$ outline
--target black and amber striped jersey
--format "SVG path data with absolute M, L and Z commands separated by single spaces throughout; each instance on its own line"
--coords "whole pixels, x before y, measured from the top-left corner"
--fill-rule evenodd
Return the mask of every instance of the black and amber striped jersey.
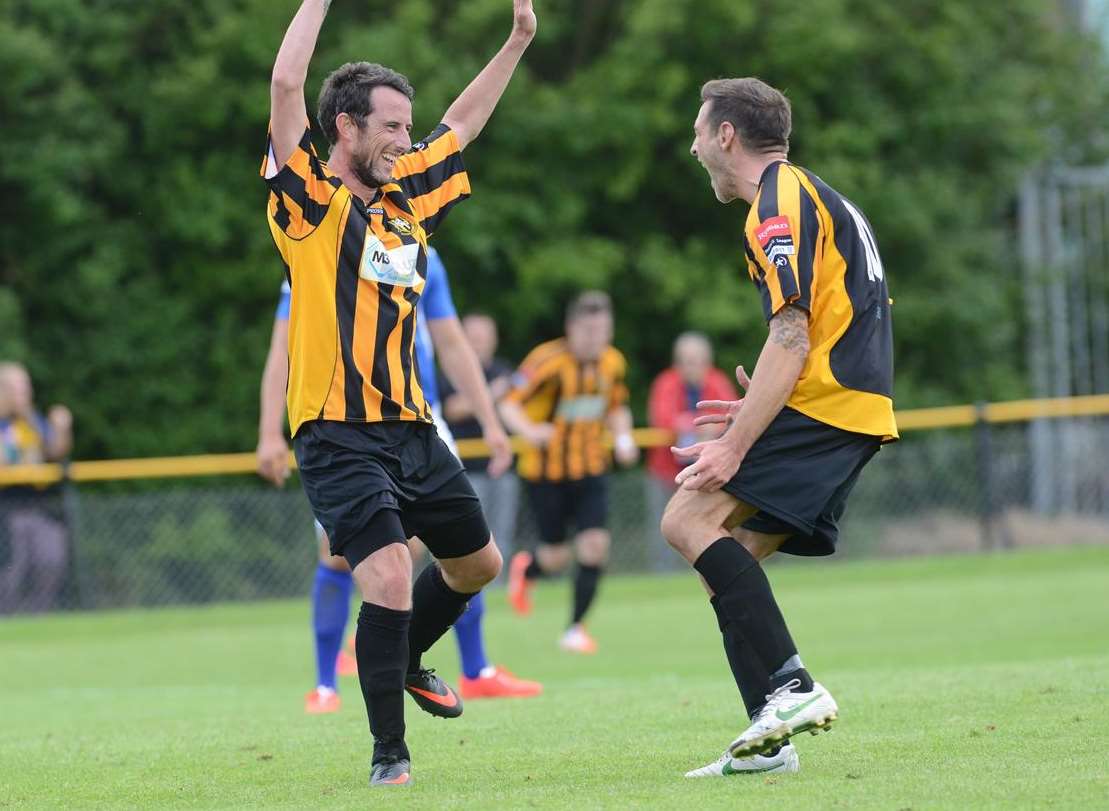
M 749 274 L 761 294 L 766 320 L 791 303 L 809 314 L 810 353 L 787 405 L 811 418 L 848 431 L 892 439 L 898 436 L 894 416 L 891 304 L 884 270 L 872 229 L 861 210 L 811 172 L 782 160 L 766 167 L 746 221 L 744 241 Z
M 520 404 L 531 421 L 538 423 L 551 423 L 555 429 L 554 436 L 545 447 L 528 449 L 519 456 L 517 469 L 520 476 L 531 481 L 557 481 L 574 480 L 606 473 L 610 464 L 610 455 L 605 444 L 605 420 L 610 412 L 626 403 L 628 395 L 625 383 L 626 363 L 624 356 L 612 346 L 606 347 L 596 361 L 579 361 L 570 351 L 565 339 L 557 339 L 540 345 L 531 351 L 520 366 L 513 379 L 513 387 L 505 398 Z
M 288 415 L 293 434 L 306 421 L 319 419 L 353 422 L 432 421 L 431 412 L 420 386 L 415 352 L 416 306 L 424 287 L 427 269 L 427 240 L 455 204 L 469 196 L 470 188 L 456 134 L 442 124 L 394 163 L 393 182 L 383 186 L 368 204 L 353 194 L 316 154 L 308 128 L 285 166 L 277 168 L 270 149 L 261 168 L 270 190 L 268 217 L 271 233 L 284 262 L 290 285 Z

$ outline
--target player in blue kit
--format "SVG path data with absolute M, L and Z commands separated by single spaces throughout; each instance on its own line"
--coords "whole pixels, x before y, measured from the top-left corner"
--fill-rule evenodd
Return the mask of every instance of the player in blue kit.
M 350 570 L 343 557 L 330 555 L 328 540 L 317 524 L 319 559 L 311 595 L 317 666 L 317 687 L 305 696 L 305 711 L 311 714 L 335 712 L 341 707 L 336 676 L 356 673 L 354 657 L 342 650 L 353 585 Z M 441 415 L 435 370 L 437 348 L 447 378 L 463 380 L 474 367 L 481 376 L 479 363 L 464 334 L 454 306 L 444 265 L 434 249 L 429 251 L 426 287 L 418 303 L 416 349 L 420 385 L 433 412 L 438 433 L 457 456 L 454 442 Z M 280 487 L 288 477 L 288 447 L 284 434 L 285 391 L 288 369 L 287 340 L 290 296 L 287 282 L 282 287 L 262 382 L 258 453 L 258 473 Z M 460 693 L 463 699 L 535 696 L 543 690 L 540 683 L 519 679 L 503 668 L 492 664 L 485 653 L 482 624 L 484 601 L 482 593 L 477 594 L 454 625 L 461 661 Z

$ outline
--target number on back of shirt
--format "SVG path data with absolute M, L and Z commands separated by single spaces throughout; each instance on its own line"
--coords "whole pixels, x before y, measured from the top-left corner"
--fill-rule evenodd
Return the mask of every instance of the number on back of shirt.
M 884 280 L 884 269 L 878 251 L 875 238 L 867 222 L 858 209 L 844 198 L 843 203 L 854 222 L 864 249 L 867 267 L 868 279 L 873 282 L 878 282 Z

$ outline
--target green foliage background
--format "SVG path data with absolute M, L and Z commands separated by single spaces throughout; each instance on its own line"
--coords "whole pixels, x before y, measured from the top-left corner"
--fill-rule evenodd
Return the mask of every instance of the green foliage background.
M 648 381 L 668 360 L 670 341 L 682 329 L 703 328 L 716 339 L 720 364 L 753 363 L 765 333 L 757 300 L 745 279 L 740 242 L 745 205 L 719 206 L 688 150 L 700 83 L 721 75 L 757 75 L 786 91 L 794 105 L 793 157 L 856 201 L 874 222 L 895 299 L 899 406 L 1009 397 L 1024 393 L 1018 275 L 1010 233 L 1014 190 L 1023 171 L 1047 159 L 1086 160 L 1103 157 L 1108 106 L 1103 59 L 1040 0 L 884 2 L 880 0 L 537 0 L 540 34 L 484 135 L 466 154 L 476 193 L 438 236 L 460 307 L 491 310 L 502 323 L 504 355 L 518 359 L 533 343 L 559 333 L 563 302 L 584 286 L 608 288 L 616 297 L 618 344 L 632 360 L 632 383 L 641 407 Z M 254 444 L 258 383 L 281 272 L 264 220 L 265 187 L 256 176 L 267 126 L 269 70 L 295 0 L 7 0 L 0 13 L 0 114 L 5 139 L 0 174 L 0 354 L 30 362 L 42 402 L 67 401 L 77 414 L 78 457 L 241 450 Z M 353 58 L 380 61 L 406 72 L 417 87 L 416 124 L 424 132 L 500 44 L 510 25 L 510 1 L 335 0 L 309 76 L 309 109 L 326 71 Z

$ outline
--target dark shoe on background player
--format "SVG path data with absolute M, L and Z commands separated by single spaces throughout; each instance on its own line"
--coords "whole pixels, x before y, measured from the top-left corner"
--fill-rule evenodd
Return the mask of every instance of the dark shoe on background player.
M 411 781 L 411 768 L 409 760 L 396 757 L 387 757 L 372 765 L 370 776 L 370 786 L 397 786 L 408 785 Z
M 405 680 L 405 689 L 421 709 L 437 717 L 452 718 L 460 716 L 463 710 L 462 700 L 454 690 L 435 674 L 434 669 L 421 669 L 407 674 Z

